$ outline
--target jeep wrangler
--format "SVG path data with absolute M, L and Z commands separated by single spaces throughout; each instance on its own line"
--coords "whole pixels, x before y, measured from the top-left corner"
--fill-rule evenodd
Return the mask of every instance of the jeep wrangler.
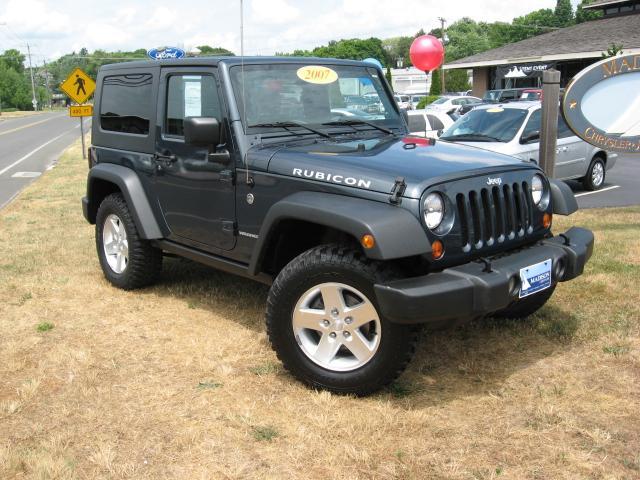
M 106 279 L 119 288 L 134 289 L 152 284 L 159 277 L 164 254 L 177 255 L 270 285 L 266 309 L 267 336 L 282 363 L 295 377 L 314 387 L 343 393 L 368 394 L 390 383 L 403 371 L 414 351 L 419 325 L 442 327 L 490 315 L 525 318 L 543 306 L 559 283 L 580 276 L 593 250 L 593 233 L 576 226 L 557 236 L 552 235 L 552 214 L 568 215 L 577 210 L 576 198 L 564 183 L 548 179 L 536 164 L 479 149 L 407 135 L 407 124 L 379 67 L 363 62 L 313 58 L 230 58 L 226 57 L 122 63 L 102 67 L 98 73 L 86 198 L 82 200 L 84 217 L 95 226 L 97 254 Z

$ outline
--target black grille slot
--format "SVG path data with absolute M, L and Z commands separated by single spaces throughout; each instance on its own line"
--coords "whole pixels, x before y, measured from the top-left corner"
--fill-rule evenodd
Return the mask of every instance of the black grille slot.
M 534 207 L 530 187 L 526 182 L 514 183 L 471 191 L 466 194 L 460 193 L 456 195 L 456 203 L 461 231 L 461 242 L 463 246 L 463 251 L 469 251 L 513 239 L 533 232 L 533 218 Z

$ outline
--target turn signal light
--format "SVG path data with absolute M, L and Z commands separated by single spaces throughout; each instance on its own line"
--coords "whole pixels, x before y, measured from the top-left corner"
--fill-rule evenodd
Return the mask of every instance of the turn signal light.
M 362 246 L 366 249 L 370 249 L 374 247 L 375 245 L 375 240 L 372 234 L 366 234 L 362 236 L 361 241 Z
M 432 258 L 435 260 L 441 259 L 444 253 L 444 248 L 443 243 L 439 240 L 435 240 L 432 244 L 431 249 L 432 247 Z
M 548 228 L 551 226 L 552 220 L 552 215 L 549 213 L 544 213 L 543 218 L 543 224 L 544 228 Z

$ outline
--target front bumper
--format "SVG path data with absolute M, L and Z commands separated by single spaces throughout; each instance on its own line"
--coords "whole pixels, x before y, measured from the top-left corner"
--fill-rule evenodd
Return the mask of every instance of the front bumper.
M 457 323 L 486 315 L 504 309 L 517 300 L 520 284 L 520 269 L 548 259 L 552 259 L 552 284 L 573 279 L 582 274 L 585 265 L 593 251 L 594 237 L 591 231 L 573 226 L 564 234 L 538 242 L 535 245 L 489 258 L 487 263 L 473 262 L 424 276 L 397 280 L 374 286 L 380 310 L 383 316 L 393 322 L 406 324 L 423 323 L 442 325 Z

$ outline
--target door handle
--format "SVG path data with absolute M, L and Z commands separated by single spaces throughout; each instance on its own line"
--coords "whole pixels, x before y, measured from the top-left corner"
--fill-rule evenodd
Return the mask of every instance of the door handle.
M 177 161 L 177 159 L 176 155 L 169 153 L 170 152 L 160 153 L 156 152 L 153 157 L 154 161 L 164 164 L 165 166 L 169 166 L 173 163 Z

